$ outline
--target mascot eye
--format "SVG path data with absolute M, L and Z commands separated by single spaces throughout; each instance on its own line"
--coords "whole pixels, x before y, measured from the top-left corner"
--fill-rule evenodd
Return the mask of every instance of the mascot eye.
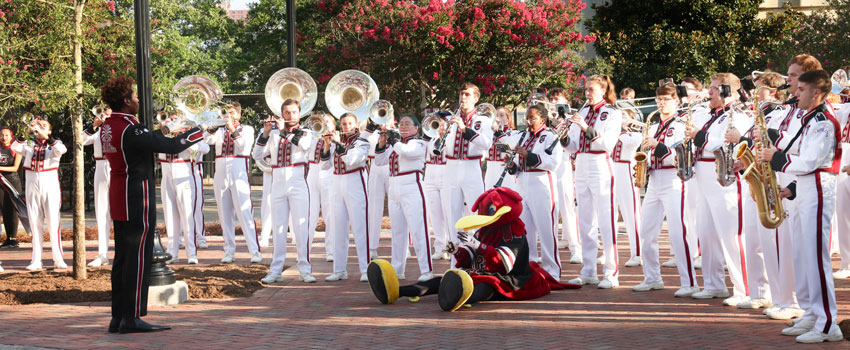
M 497 210 L 496 206 L 493 204 L 491 204 L 488 208 L 488 215 L 492 215 L 491 216 L 495 214 Z

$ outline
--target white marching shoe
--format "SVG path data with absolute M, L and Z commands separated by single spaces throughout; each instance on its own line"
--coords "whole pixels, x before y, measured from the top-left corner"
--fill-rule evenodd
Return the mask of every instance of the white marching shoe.
M 205 239 L 201 240 L 197 243 L 196 248 L 203 249 L 205 249 L 209 247 Z
M 631 257 L 625 264 L 626 267 L 632 267 L 641 266 L 642 264 L 642 258 L 638 256 L 633 256 L 635 257 Z
M 610 289 L 619 286 L 619 282 L 617 278 L 615 278 L 605 277 L 597 286 L 598 289 Z
M 814 329 L 797 337 L 796 336 L 796 341 L 802 343 L 820 343 L 826 341 L 832 342 L 841 341 L 845 339 L 840 329 L 837 325 L 833 325 L 833 326 L 828 333 L 824 333 L 819 330 Z
M 756 299 L 751 299 L 743 301 L 737 304 L 737 307 L 743 309 L 754 309 L 767 308 L 773 305 L 771 300 L 764 298 L 754 298 Z
M 833 277 L 836 279 L 845 279 L 849 277 L 850 277 L 850 269 L 841 269 L 837 271 L 836 270 L 833 274 Z
M 3 270 L 2 266 L 0 266 L 0 273 L 4 272 L 4 268 Z
M 260 252 L 257 252 L 253 254 L 251 260 L 249 261 L 253 264 L 261 263 L 263 258 Z
M 347 280 L 348 278 L 347 272 L 337 272 L 332 274 L 325 278 L 325 281 L 334 281 Z
M 310 273 L 304 273 L 299 276 L 299 280 L 306 283 L 314 283 L 317 281 L 315 277 Z
M 699 287 L 695 286 L 693 287 L 682 287 L 679 289 L 674 293 L 674 297 L 690 297 L 694 294 L 700 292 Z
M 765 313 L 769 318 L 779 320 L 786 320 L 794 318 L 799 318 L 804 314 L 804 310 L 797 307 L 782 307 Z
M 643 292 L 653 290 L 659 290 L 664 289 L 664 285 L 662 280 L 652 282 L 644 281 L 639 284 L 632 287 L 632 290 L 636 292 Z
M 270 273 L 268 275 L 261 279 L 261 283 L 267 284 L 284 281 L 283 280 L 283 278 L 282 274 Z
M 368 282 L 368 277 L 366 273 L 362 273 L 360 278 L 360 282 Z
M 43 267 L 42 263 L 40 262 L 33 262 L 26 267 L 26 270 L 31 271 L 37 271 L 42 269 Z
M 597 259 L 597 265 L 604 265 L 605 263 L 606 257 L 603 253 L 603 255 L 600 255 Z
M 429 280 L 433 279 L 433 274 L 432 272 L 428 272 L 419 276 L 417 280 L 419 281 L 417 282 L 425 282 Z
M 677 264 L 674 258 L 670 258 L 670 259 L 661 264 L 661 267 L 670 268 L 676 268 L 677 266 Z
M 783 329 L 781 332 L 782 335 L 794 336 L 798 336 L 806 333 L 814 329 L 815 321 L 809 320 L 801 320 L 790 327 Z
M 328 262 L 333 262 L 334 260 L 334 259 L 333 255 L 329 255 L 331 254 L 327 255 L 326 256 L 325 260 Z
M 198 264 L 198 259 L 196 255 L 192 255 L 188 257 L 188 259 L 187 263 L 190 264 Z
M 439 251 L 441 252 L 436 252 L 432 254 L 431 259 L 434 260 L 449 260 L 449 254 L 445 252 Z
M 598 277 L 594 276 L 593 277 L 579 276 L 579 277 L 569 280 L 568 283 L 582 285 L 597 285 L 600 283 Z
M 87 266 L 90 267 L 99 267 L 103 265 L 107 265 L 109 264 L 109 260 L 105 256 L 99 255 L 97 257 L 90 262 Z
M 747 296 L 743 296 L 739 295 L 740 296 L 732 296 L 723 300 L 723 305 L 728 306 L 737 306 L 742 303 L 750 300 Z
M 397 274 L 397 279 L 400 280 L 406 280 L 406 278 L 405 274 Z M 362 280 L 362 275 L 361 278 Z
M 225 264 L 229 264 L 234 262 L 234 256 L 232 255 L 226 255 L 221 259 L 221 263 Z
M 582 258 L 581 254 L 573 253 L 572 252 L 569 262 L 571 264 L 581 264 L 582 262 Z
M 68 265 L 63 261 L 55 261 L 54 264 L 54 269 L 67 269 L 68 267 Z
M 376 259 L 379 257 L 378 254 L 377 249 L 370 249 L 369 252 L 369 259 L 372 260 Z
M 702 258 L 700 255 L 693 260 L 693 263 L 694 269 L 701 269 L 702 265 Z
M 704 289 L 703 291 L 697 292 L 691 295 L 692 298 L 697 299 L 725 298 L 729 297 L 729 293 L 727 289 L 717 290 L 712 290 Z

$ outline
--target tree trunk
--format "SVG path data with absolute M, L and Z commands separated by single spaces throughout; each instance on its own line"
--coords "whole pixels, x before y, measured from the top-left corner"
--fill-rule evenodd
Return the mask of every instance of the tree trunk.
M 84 203 L 85 199 L 84 180 L 84 160 L 83 141 L 81 137 L 83 129 L 83 118 L 86 114 L 83 105 L 82 50 L 81 45 L 83 12 L 86 0 L 74 0 L 75 32 L 73 44 L 74 53 L 73 53 L 75 72 L 75 91 L 77 96 L 71 109 L 72 121 L 74 166 L 73 219 L 74 252 L 73 273 L 75 279 L 82 280 L 87 278 L 85 236 L 85 218 Z

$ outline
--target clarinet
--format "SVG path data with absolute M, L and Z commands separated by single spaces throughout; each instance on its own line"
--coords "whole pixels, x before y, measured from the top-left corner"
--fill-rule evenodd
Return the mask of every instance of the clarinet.
M 516 152 L 511 151 L 508 159 L 506 159 L 504 168 L 497 183 L 494 185 L 494 189 L 500 187 L 508 171 L 509 167 L 513 162 L 516 156 Z M 521 146 L 527 134 L 527 131 L 522 131 L 522 134 L 518 143 L 517 144 L 518 147 Z
M 439 140 L 438 146 L 436 149 L 437 152 L 442 153 L 442 151 L 445 145 L 446 138 L 449 133 L 451 129 L 452 128 L 448 128 L 444 134 L 443 134 Z M 451 116 L 458 116 L 461 110 L 461 108 L 459 105 L 457 111 Z M 453 123 L 452 127 L 453 126 L 457 127 Z
M 572 123 L 566 118 L 564 118 L 564 123 L 567 123 L 563 130 L 557 134 L 556 142 L 553 143 L 548 147 L 544 150 L 547 154 L 551 155 L 554 149 L 559 142 L 561 138 L 563 138 L 564 134 L 568 132 Z M 582 106 L 577 109 L 578 113 L 589 104 L 590 100 L 586 100 Z

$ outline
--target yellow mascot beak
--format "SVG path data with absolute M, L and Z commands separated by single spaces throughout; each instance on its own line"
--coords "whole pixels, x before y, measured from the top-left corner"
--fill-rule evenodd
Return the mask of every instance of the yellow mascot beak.
M 489 225 L 494 222 L 498 221 L 501 216 L 511 211 L 511 207 L 507 206 L 501 206 L 492 216 L 480 215 L 472 215 L 463 217 L 456 222 L 455 227 L 458 229 L 466 231 L 475 229 Z

